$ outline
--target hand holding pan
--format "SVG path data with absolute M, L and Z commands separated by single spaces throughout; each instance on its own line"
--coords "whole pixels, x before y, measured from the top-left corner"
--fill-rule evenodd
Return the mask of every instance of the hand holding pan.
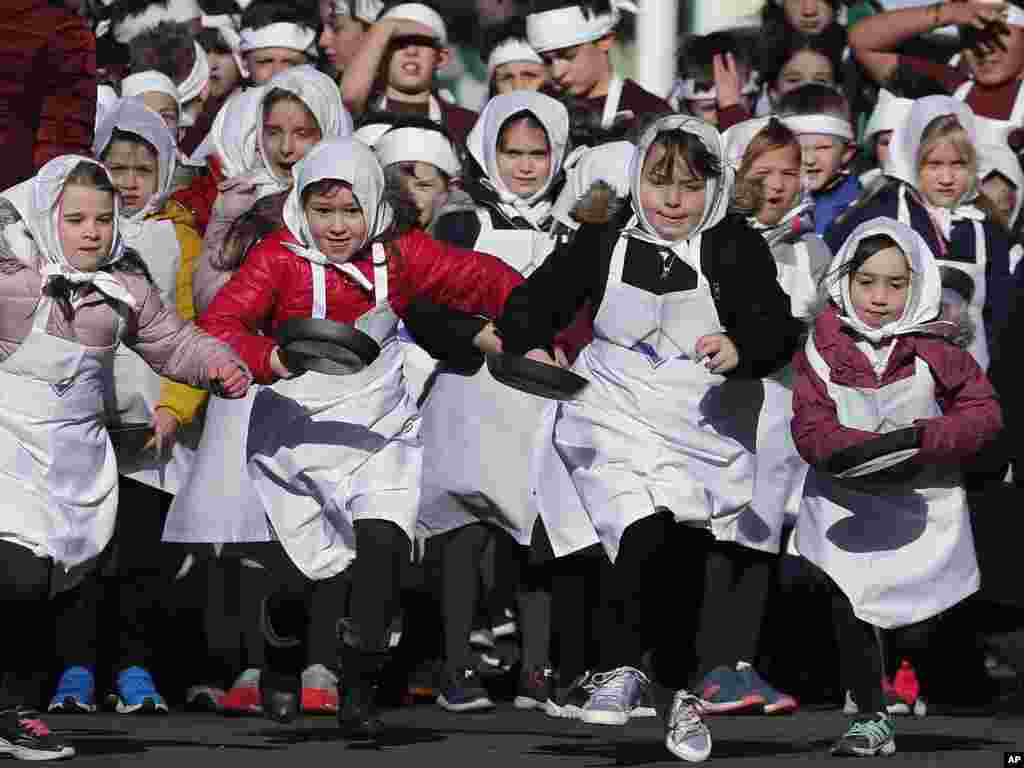
M 823 470 L 840 478 L 852 478 L 870 475 L 884 471 L 909 459 L 920 450 L 923 433 L 923 428 L 914 426 L 893 431 L 878 437 L 833 453 L 822 465 Z
M 529 394 L 549 399 L 560 400 L 570 400 L 577 396 L 589 383 L 587 379 L 567 369 L 521 356 L 506 354 L 488 354 L 487 359 L 488 370 L 495 379 L 505 385 Z
M 380 352 L 380 347 L 373 338 L 352 326 L 324 319 L 306 318 L 294 318 L 284 322 L 276 331 L 276 339 L 281 349 L 282 362 L 290 369 L 298 373 L 311 370 L 330 375 L 346 375 L 358 373 L 375 360 Z

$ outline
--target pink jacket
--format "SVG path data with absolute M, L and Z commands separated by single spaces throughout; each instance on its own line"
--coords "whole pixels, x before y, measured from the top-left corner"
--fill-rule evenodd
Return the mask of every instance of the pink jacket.
M 830 367 L 832 382 L 845 386 L 872 389 L 912 376 L 915 371 L 915 358 L 922 357 L 928 364 L 935 380 L 936 396 L 943 416 L 916 422 L 924 428 L 922 447 L 916 459 L 923 463 L 955 463 L 974 457 L 1002 429 L 1002 414 L 995 392 L 984 373 L 966 350 L 943 338 L 923 335 L 900 335 L 882 377 L 877 378 L 869 360 L 855 345 L 856 335 L 840 321 L 835 306 L 830 303 L 817 317 L 814 326 L 814 340 L 820 355 Z M 809 363 L 805 352 L 802 348 L 794 358 L 795 373 L 792 432 L 799 453 L 810 465 L 819 465 L 835 452 L 878 436 L 874 433 L 842 426 L 838 421 L 836 405 L 829 396 L 825 385 Z

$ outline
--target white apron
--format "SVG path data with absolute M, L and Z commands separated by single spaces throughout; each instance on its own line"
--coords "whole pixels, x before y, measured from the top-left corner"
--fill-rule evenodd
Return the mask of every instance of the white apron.
M 848 597 L 858 618 L 878 627 L 893 628 L 925 620 L 958 603 L 979 589 L 980 579 L 966 499 L 958 470 L 924 467 L 911 483 L 886 484 L 868 479 L 841 480 L 811 468 L 806 484 L 803 509 L 796 530 L 796 546 L 802 555 L 827 573 Z M 814 371 L 826 385 L 842 426 L 872 431 L 884 431 L 942 415 L 935 398 L 934 380 L 927 363 L 918 357 L 915 375 L 880 388 L 866 390 L 836 385 L 830 381 L 830 369 L 816 349 L 812 336 L 806 343 L 807 356 Z
M 412 541 L 419 502 L 422 453 L 417 410 L 409 397 L 402 376 L 403 354 L 397 336 L 398 319 L 388 303 L 388 272 L 384 246 L 373 245 L 375 307 L 357 320 L 355 326 L 378 341 L 382 349 L 377 359 L 363 371 L 349 376 L 331 376 L 312 371 L 262 388 L 253 405 L 248 441 L 249 473 L 276 536 L 297 567 L 310 579 L 323 580 L 343 571 L 356 556 L 353 522 L 359 519 L 383 519 L 396 523 Z M 314 293 L 314 318 L 326 316 L 326 267 L 311 262 Z
M 698 275 L 697 288 L 658 296 L 621 281 L 628 239 L 620 238 L 613 251 L 605 294 L 594 321 L 595 340 L 582 351 L 573 369 L 591 381 L 578 400 L 560 404 L 554 434 L 555 444 L 608 555 L 615 560 L 622 534 L 628 525 L 667 507 L 679 522 L 710 528 L 716 537 L 732 539 L 736 530 L 748 527 L 736 522 L 741 515 L 752 515 L 756 421 L 762 402 L 762 382 L 733 380 L 708 372 L 693 350 L 699 337 L 723 331 L 706 277 L 700 271 L 701 235 L 691 239 L 687 260 Z
M 36 309 L 31 331 L 13 353 L 0 363 L 0 498 L 4 498 L 0 539 L 21 544 L 42 557 L 51 557 L 55 564 L 51 592 L 55 592 L 75 586 L 87 572 L 113 536 L 118 496 L 116 459 L 103 422 L 105 369 L 110 368 L 115 347 L 89 347 L 45 332 L 53 305 L 52 297 L 42 296 Z M 122 324 L 119 318 L 115 338 L 119 338 Z
M 940 266 L 946 266 L 957 269 L 965 273 L 971 278 L 974 285 L 974 292 L 972 300 L 966 309 L 974 327 L 973 339 L 967 348 L 983 371 L 987 371 L 990 363 L 990 357 L 987 343 L 986 328 L 983 316 L 986 299 L 987 240 L 982 222 L 973 220 L 975 244 L 975 263 L 943 259 L 937 255 L 936 262 Z M 898 221 L 911 227 L 909 208 L 906 199 L 906 186 L 901 186 L 898 199 Z
M 975 127 L 980 142 L 990 144 L 1007 142 L 1009 134 L 1015 128 L 1024 127 L 1024 87 L 1020 87 L 1015 98 L 1015 102 L 1008 120 L 1003 120 L 975 115 Z M 969 80 L 958 87 L 951 96 L 957 100 L 966 103 L 968 97 L 975 84 L 973 80 Z
M 136 353 L 125 345 L 120 345 L 115 352 L 112 385 L 108 390 L 107 414 L 112 423 L 151 423 L 159 400 L 163 379 Z M 158 459 L 154 450 L 117 457 L 120 474 L 175 495 L 183 486 L 191 471 L 202 428 L 201 422 L 179 428 L 172 450 L 166 458 Z M 176 306 L 176 282 L 181 256 L 174 223 L 167 220 L 148 219 L 143 222 L 141 235 L 132 242 L 145 262 L 165 304 L 170 307 Z
M 422 534 L 430 537 L 481 520 L 500 526 L 524 546 L 529 544 L 537 512 L 530 493 L 530 453 L 547 399 L 523 393 L 495 381 L 485 365 L 471 377 L 447 372 L 441 366 L 421 410 L 424 451 L 421 507 L 418 525 Z M 482 229 L 472 249 L 494 255 L 526 277 L 542 262 L 554 245 L 548 234 L 532 229 L 495 229 L 488 214 L 478 211 Z

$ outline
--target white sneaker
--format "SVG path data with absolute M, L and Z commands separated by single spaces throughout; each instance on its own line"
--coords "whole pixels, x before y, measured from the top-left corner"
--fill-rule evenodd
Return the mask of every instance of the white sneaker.
M 709 757 L 712 749 L 712 740 L 710 732 L 703 719 L 699 699 L 685 690 L 675 692 L 667 725 L 665 744 L 668 750 L 681 759 L 688 762 L 703 762 Z
M 852 691 L 846 690 L 845 700 L 843 708 L 843 713 L 847 715 L 859 714 L 859 707 L 853 698 Z
M 649 684 L 648 678 L 639 670 L 633 667 L 624 666 L 604 673 L 595 673 L 590 680 L 595 687 L 582 711 L 581 719 L 588 724 L 611 725 L 621 726 L 627 724 L 631 713 L 641 700 L 643 691 Z

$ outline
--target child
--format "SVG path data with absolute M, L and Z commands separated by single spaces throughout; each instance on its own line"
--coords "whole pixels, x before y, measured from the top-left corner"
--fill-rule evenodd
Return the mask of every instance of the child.
M 487 523 L 505 530 L 521 545 L 529 545 L 537 514 L 530 493 L 530 458 L 534 435 L 540 426 L 545 400 L 507 389 L 482 368 L 470 377 L 440 365 L 422 407 L 424 451 L 423 492 L 419 525 L 441 545 L 444 573 L 442 594 L 445 646 L 445 677 L 437 704 L 453 713 L 493 707 L 472 665 L 468 640 L 479 595 L 481 553 L 491 535 Z M 563 160 L 567 150 L 569 119 L 565 107 L 553 98 L 527 90 L 493 97 L 469 137 L 469 153 L 475 164 L 469 189 L 478 203 L 475 212 L 456 224 L 450 220 L 457 214 L 443 215 L 435 230 L 439 239 L 495 255 L 525 277 L 535 270 L 555 247 L 555 237 L 549 232 L 551 203 L 560 188 Z M 528 608 L 523 612 L 524 669 L 520 679 L 520 705 L 544 706 L 552 692 L 529 684 L 550 667 L 549 648 L 550 620 Z M 541 595 L 541 612 L 547 604 Z
M 929 96 L 915 101 L 906 120 L 896 127 L 890 149 L 888 173 L 894 179 L 871 198 L 864 198 L 826 233 L 825 240 L 836 253 L 849 235 L 860 223 L 879 216 L 894 218 L 911 227 L 923 237 L 941 264 L 961 270 L 975 283 L 969 314 L 977 329 L 969 349 L 983 370 L 987 369 L 993 352 L 992 338 L 1007 316 L 1012 289 L 1007 236 L 998 224 L 986 220 L 986 213 L 977 206 L 989 206 L 977 191 L 978 158 L 975 143 L 974 116 L 966 105 L 948 96 Z
M 396 113 L 426 116 L 442 125 L 457 142 L 463 143 L 476 118 L 476 113 L 440 99 L 432 91 L 435 72 L 445 66 L 450 58 L 447 29 L 443 19 L 436 11 L 421 3 L 401 3 L 389 9 L 370 30 L 355 57 L 351 60 L 342 80 L 343 101 L 354 115 L 359 116 L 369 108 Z M 383 92 L 375 92 L 375 84 L 383 82 Z
M 996 220 L 1011 236 L 1014 241 L 1018 238 L 1018 217 L 1024 198 L 1024 172 L 1016 154 L 1008 146 L 981 143 L 978 148 L 979 160 L 978 176 L 980 193 L 992 202 L 996 216 Z M 1010 255 L 1010 273 L 1014 272 L 1020 259 L 1019 244 L 1015 243 Z
M 586 0 L 576 3 L 558 0 L 544 4 L 550 9 L 528 14 L 527 19 L 527 38 L 530 44 L 548 63 L 554 88 L 561 97 L 577 100 L 583 109 L 600 117 L 601 127 L 606 130 L 621 122 L 634 127 L 649 116 L 672 112 L 667 102 L 645 90 L 631 79 L 618 77 L 614 72 L 610 56 L 616 35 L 615 31 L 621 17 L 618 3 L 607 0 Z
M 804 183 L 814 202 L 815 234 L 822 235 L 834 219 L 858 197 L 862 190 L 857 177 L 849 173 L 848 168 L 856 152 L 855 137 L 846 98 L 838 91 L 826 85 L 808 84 L 790 92 L 779 101 L 778 115 L 799 139 L 802 147 L 802 167 Z
M 239 50 L 246 69 L 244 73 L 253 85 L 263 85 L 276 75 L 289 68 L 310 64 L 316 53 L 315 44 L 317 37 L 316 30 L 310 27 L 298 10 L 287 4 L 271 2 L 257 2 L 248 6 L 242 17 Z
M 860 182 L 865 189 L 873 182 L 881 180 L 885 176 L 889 160 L 892 135 L 897 126 L 905 121 L 913 104 L 913 100 L 897 96 L 885 89 L 879 89 L 875 108 L 871 115 L 865 128 L 863 139 L 869 157 L 873 157 L 875 165 L 860 175 Z
M 339 75 L 343 74 L 349 63 L 358 50 L 371 25 L 376 22 L 385 4 L 380 0 L 328 0 L 320 3 L 322 29 L 318 42 L 326 58 L 334 72 Z
M 241 397 L 248 388 L 249 374 L 231 350 L 204 334 L 164 305 L 136 253 L 125 246 L 118 232 L 119 205 L 112 178 L 98 162 L 68 154 L 45 164 L 36 177 L 2 193 L 5 225 L 2 290 L 4 294 L 3 404 L 0 410 L 0 435 L 7 444 L 4 497 L 4 599 L 10 611 L 32 619 L 8 644 L 21 661 L 7 672 L 0 693 L 0 747 L 19 759 L 52 759 L 74 755 L 74 750 L 26 710 L 38 695 L 39 678 L 48 672 L 52 615 L 48 597 L 71 588 L 86 576 L 111 539 L 118 499 L 117 465 L 104 424 L 104 390 L 115 349 L 123 338 L 158 371 L 179 381 L 206 388 L 217 379 L 226 397 Z
M 178 89 L 181 108 L 180 126 L 187 128 L 195 122 L 209 96 L 209 67 L 205 51 L 197 43 L 191 27 L 186 23 L 178 23 L 165 21 L 143 31 L 131 41 L 131 69 L 135 72 L 154 70 L 160 71 L 172 79 Z
M 862 713 L 832 749 L 834 755 L 871 756 L 895 753 L 894 722 L 886 711 L 882 686 L 883 664 L 875 627 L 902 627 L 935 617 L 978 590 L 980 581 L 960 465 L 976 455 L 1002 428 L 997 395 L 970 354 L 948 340 L 959 332 L 957 324 L 940 320 L 941 283 L 937 264 L 925 240 L 908 226 L 885 217 L 863 223 L 851 234 L 832 263 L 827 279 L 828 303 L 815 320 L 813 334 L 795 360 L 793 436 L 800 453 L 811 466 L 795 538 L 800 554 L 826 573 L 846 609 L 859 651 L 850 661 L 858 664 L 854 695 Z M 891 431 L 916 429 L 916 454 L 887 470 L 845 479 L 828 468 L 831 455 Z
M 695 36 L 686 42 L 679 64 L 679 76 L 668 99 L 673 108 L 700 118 L 723 130 L 731 125 L 720 121 L 719 110 L 732 109 L 740 116 L 732 118 L 733 123 L 745 119 L 753 113 L 752 97 L 758 93 L 758 78 L 754 71 L 749 53 L 734 35 L 727 32 L 719 32 L 704 36 Z M 720 98 L 716 83 L 716 74 L 724 64 L 734 70 L 737 92 L 734 98 L 727 97 L 724 91 Z
M 212 16 L 202 16 L 203 29 L 197 36 L 197 42 L 206 52 L 210 70 L 210 103 L 221 105 L 241 86 L 246 68 L 240 52 L 241 39 L 236 25 L 238 17 L 225 13 Z
M 514 17 L 510 20 L 490 30 L 488 36 L 491 41 L 487 58 L 487 68 L 490 98 L 517 90 L 544 90 L 550 85 L 550 72 L 542 57 L 532 48 L 527 40 L 525 24 L 521 17 Z
M 417 294 L 473 313 L 496 314 L 520 276 L 493 257 L 443 246 L 409 227 L 384 197 L 384 175 L 370 148 L 353 139 L 325 139 L 299 163 L 285 210 L 286 229 L 275 233 L 256 246 L 204 314 L 202 324 L 241 351 L 242 358 L 253 361 L 255 378 L 266 384 L 252 404 L 250 418 L 231 439 L 237 441 L 247 434 L 246 464 L 267 515 L 289 558 L 308 579 L 331 580 L 353 563 L 351 609 L 342 640 L 341 664 L 347 696 L 338 715 L 345 737 L 376 738 L 381 727 L 375 713 L 375 689 L 388 655 L 390 624 L 397 609 L 400 567 L 407 560 L 417 513 L 422 449 L 416 407 L 407 397 L 401 374 L 402 355 L 396 340 L 398 318 Z M 287 318 L 312 316 L 354 324 L 374 337 L 382 347 L 379 357 L 362 373 L 340 378 L 288 368 L 288 357 L 273 341 L 273 331 Z M 477 318 L 452 331 L 451 344 L 474 343 L 496 351 L 498 342 L 486 321 Z M 335 436 L 325 442 L 316 435 L 324 430 Z M 295 407 L 307 414 L 295 421 Z
M 751 501 L 754 465 L 750 450 L 757 413 L 749 406 L 759 378 L 784 364 L 796 344 L 800 326 L 789 315 L 787 299 L 775 279 L 775 267 L 764 241 L 737 216 L 727 216 L 733 185 L 718 132 L 692 117 L 672 116 L 658 120 L 642 135 L 631 163 L 631 203 L 607 225 L 581 226 L 569 248 L 555 251 L 510 298 L 497 324 L 507 354 L 546 345 L 589 298 L 595 308 L 594 341 L 582 350 L 572 369 L 591 380 L 578 399 L 558 405 L 554 436 L 556 448 L 615 567 L 623 615 L 618 635 L 607 647 L 603 667 L 581 717 L 586 723 L 624 725 L 648 682 L 640 661 L 650 642 L 667 652 L 673 639 L 664 614 L 650 598 L 670 572 L 676 601 L 689 604 L 688 586 L 701 581 L 678 575 L 678 565 L 703 562 L 706 529 L 730 520 Z M 669 705 L 661 688 L 659 707 L 667 716 L 666 748 L 683 759 L 700 762 L 710 756 L 711 740 L 697 699 L 676 680 L 663 680 L 677 690 Z
M 174 82 L 166 75 L 156 70 L 148 70 L 130 75 L 121 81 L 121 97 L 126 99 L 136 97 L 147 107 L 158 114 L 164 121 L 176 141 L 180 134 L 182 116 L 179 92 Z

